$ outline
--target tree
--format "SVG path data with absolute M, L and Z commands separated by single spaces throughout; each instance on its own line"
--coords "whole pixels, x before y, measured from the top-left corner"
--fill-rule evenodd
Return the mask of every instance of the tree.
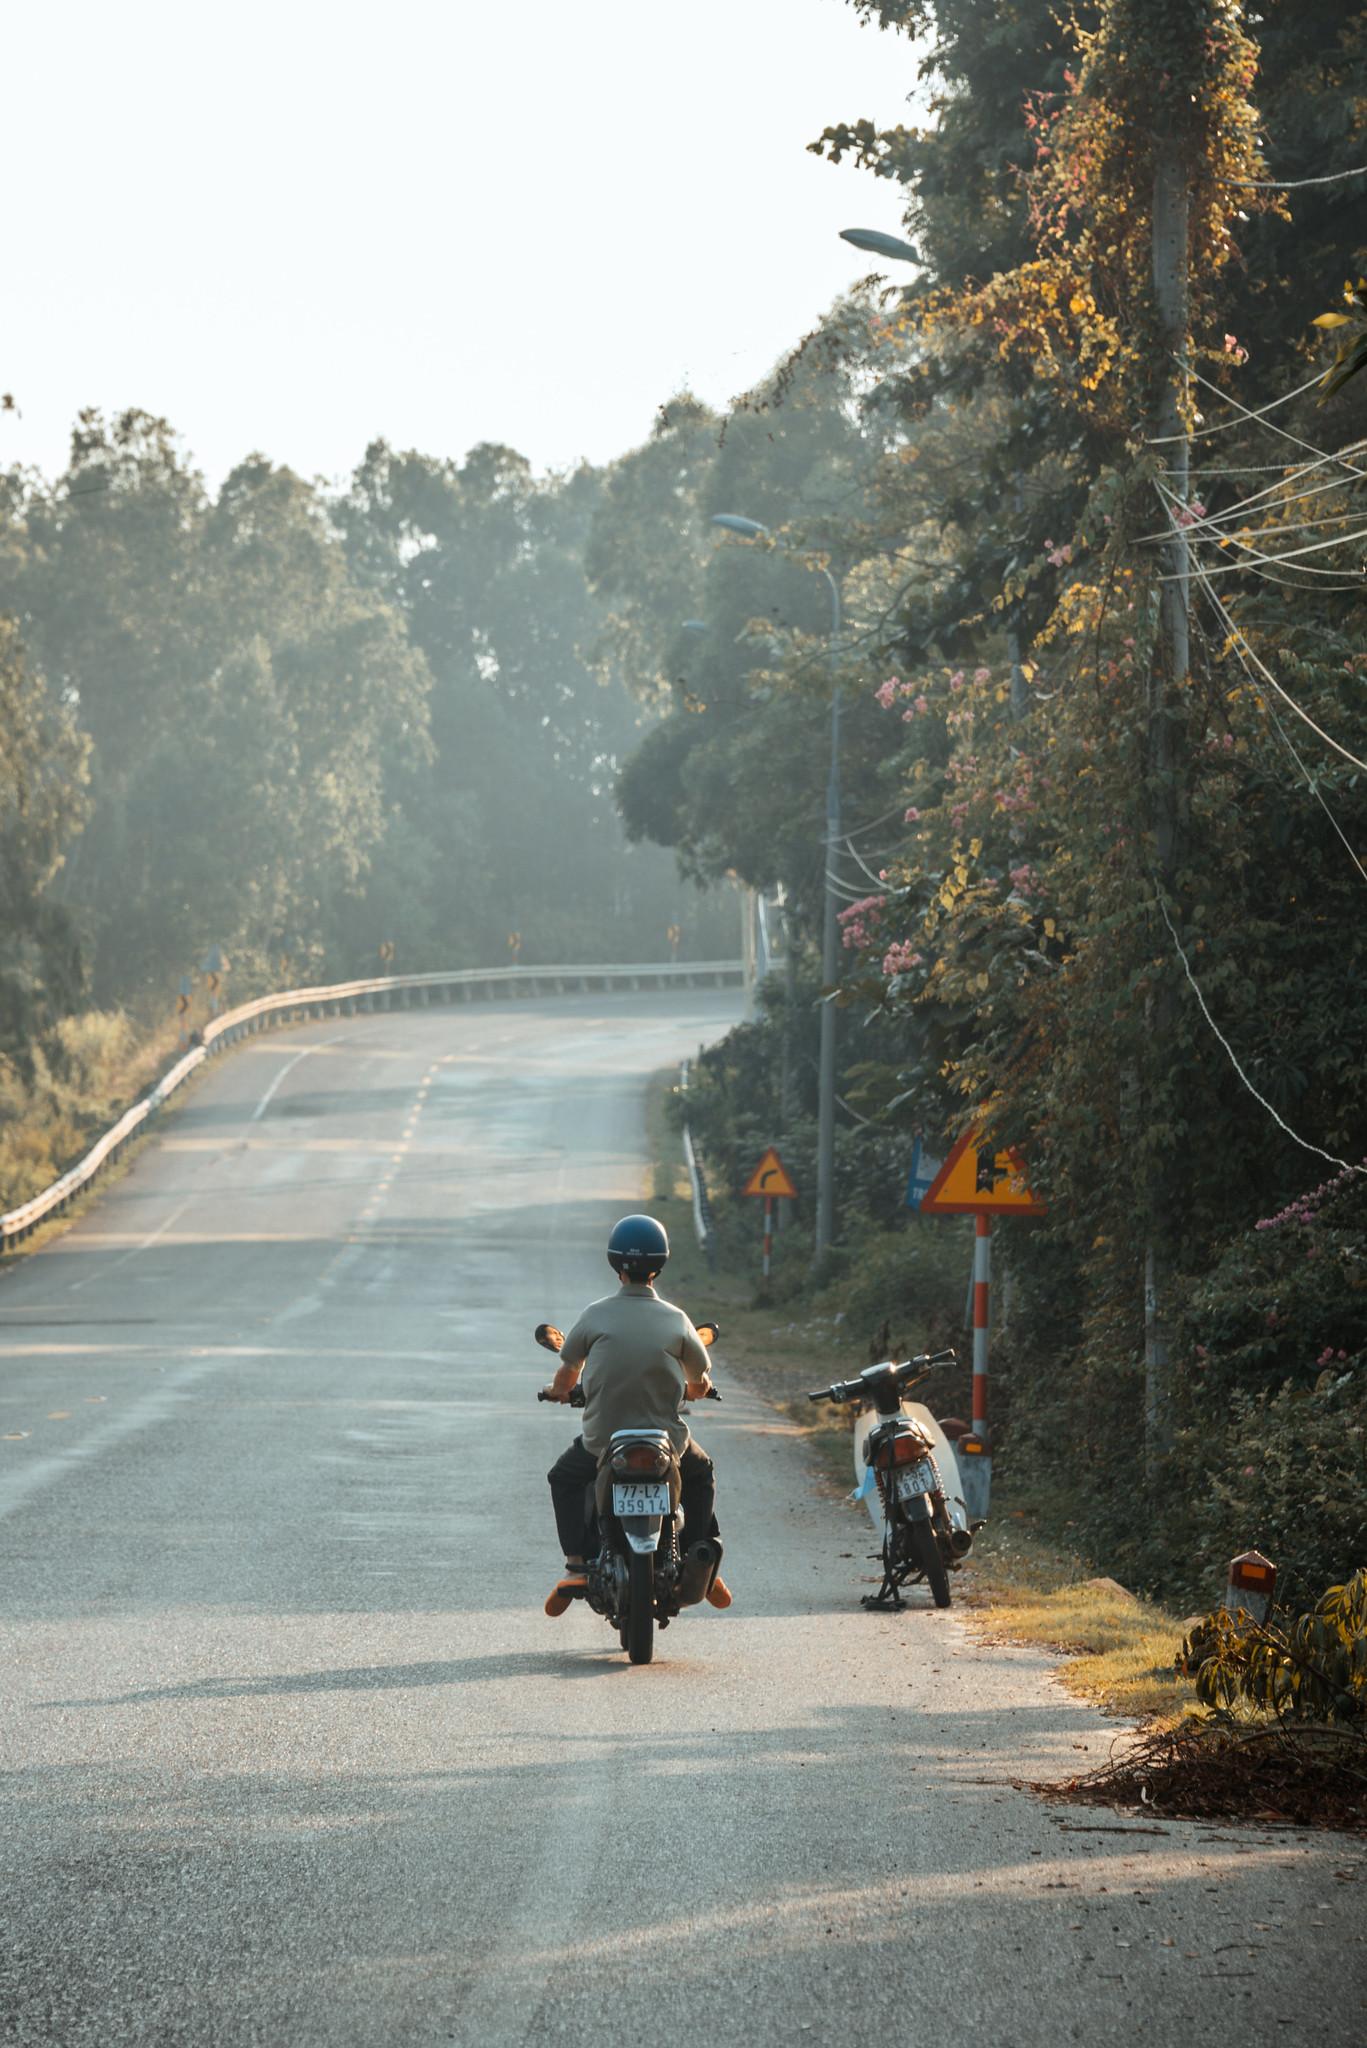
M 0 1058 L 30 1079 L 36 1047 L 50 1042 L 55 1024 L 77 1005 L 83 992 L 82 964 L 73 921 L 53 899 L 50 888 L 87 813 L 86 749 L 68 713 L 53 705 L 50 694 L 27 667 L 14 623 L 0 619 L 0 1046 Z

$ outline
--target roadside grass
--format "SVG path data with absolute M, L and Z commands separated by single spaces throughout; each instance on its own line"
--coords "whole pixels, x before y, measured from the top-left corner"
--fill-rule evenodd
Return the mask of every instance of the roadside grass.
M 16 1207 L 47 1187 L 80 1158 L 111 1123 L 150 1088 L 176 1051 L 176 1027 L 172 1022 L 147 1031 L 123 1011 L 89 1012 L 62 1020 L 56 1028 L 57 1049 L 50 1060 L 39 1050 L 30 1079 L 11 1067 L 0 1074 L 0 1211 Z
M 1069 1689 L 1110 1713 L 1156 1727 L 1170 1727 L 1196 1706 L 1194 1686 L 1173 1668 L 1184 1636 L 1192 1625 L 1098 1574 L 1096 1566 L 1051 1543 L 1036 1528 L 1047 1505 L 1012 1496 L 1009 1477 L 995 1476 L 992 1517 L 955 1580 L 956 1606 L 980 1637 L 1037 1646 L 1059 1654 L 1058 1676 Z M 807 1402 L 805 1390 L 851 1374 L 866 1362 L 842 1344 L 832 1318 L 804 1313 L 804 1303 L 758 1303 L 758 1217 L 754 1265 L 747 1269 L 722 1261 L 713 1272 L 697 1242 L 680 1139 L 667 1107 L 677 1088 L 677 1072 L 671 1068 L 658 1075 L 648 1095 L 649 1168 L 646 1191 L 671 1236 L 670 1289 L 696 1319 L 711 1315 L 721 1324 L 721 1357 L 742 1379 L 802 1433 L 820 1491 L 837 1501 L 852 1488 L 852 1418 Z
M 1175 1670 L 1175 1661 L 1191 1623 L 1136 1595 L 1035 1535 L 999 1500 L 993 1502 L 997 1518 L 982 1531 L 965 1576 L 969 1623 L 981 1637 L 1035 1645 L 1060 1654 L 1059 1677 L 1069 1690 L 1111 1713 L 1152 1726 L 1170 1727 L 1197 1707 L 1194 1684 Z

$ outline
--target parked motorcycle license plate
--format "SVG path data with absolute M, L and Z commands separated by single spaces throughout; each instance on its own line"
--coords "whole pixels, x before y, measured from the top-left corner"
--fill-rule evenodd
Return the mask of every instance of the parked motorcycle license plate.
M 618 1518 L 634 1516 L 664 1516 L 670 1513 L 670 1491 L 667 1482 L 613 1482 L 613 1511 Z
M 898 1475 L 897 1488 L 899 1498 L 906 1499 L 933 1492 L 935 1488 L 935 1476 L 924 1466 L 919 1466 Z

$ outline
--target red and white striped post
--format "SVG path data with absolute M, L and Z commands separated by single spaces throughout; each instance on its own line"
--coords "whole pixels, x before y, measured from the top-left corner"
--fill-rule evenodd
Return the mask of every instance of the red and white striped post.
M 980 1210 L 975 1217 L 975 1235 L 973 1319 L 972 1421 L 974 1434 L 986 1445 L 990 1442 L 988 1415 L 988 1353 L 991 1262 L 991 1215 Z
M 769 1279 L 771 1275 L 773 1222 L 773 1196 L 765 1195 L 764 1203 L 763 1250 L 762 1269 L 764 1280 Z

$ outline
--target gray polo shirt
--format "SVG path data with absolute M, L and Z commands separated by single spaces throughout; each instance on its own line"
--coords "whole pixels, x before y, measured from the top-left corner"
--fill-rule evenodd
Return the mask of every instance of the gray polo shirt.
M 678 1307 L 662 1299 L 649 1284 L 623 1283 L 617 1292 L 587 1306 L 565 1340 L 560 1356 L 562 1365 L 584 1367 L 581 1377 L 586 1399 L 582 1434 L 585 1448 L 600 1457 L 615 1430 L 634 1427 L 665 1430 L 680 1453 L 689 1443 L 689 1428 L 681 1416 L 686 1380 L 700 1381 L 708 1372 L 708 1355 L 689 1317 Z

